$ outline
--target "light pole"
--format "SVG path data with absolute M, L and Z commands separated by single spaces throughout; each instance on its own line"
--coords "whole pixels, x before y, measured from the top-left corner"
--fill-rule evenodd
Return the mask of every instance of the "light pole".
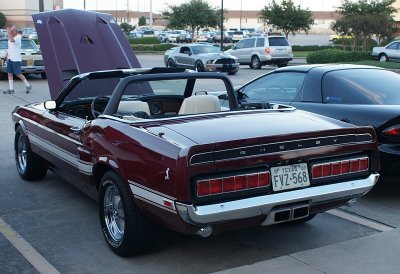
M 221 28 L 220 33 L 221 31 L 221 35 L 220 46 L 222 52 L 223 50 L 223 42 L 224 38 L 223 33 L 223 17 L 224 19 L 223 12 L 223 0 L 221 0 L 221 15 L 220 22 Z
M 240 0 L 240 31 L 242 28 L 242 0 Z

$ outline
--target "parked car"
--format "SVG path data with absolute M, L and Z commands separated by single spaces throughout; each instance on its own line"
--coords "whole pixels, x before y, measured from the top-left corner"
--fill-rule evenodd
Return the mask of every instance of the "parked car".
M 239 64 L 236 57 L 222 52 L 219 48 L 208 44 L 187 44 L 182 46 L 173 48 L 165 52 L 164 57 L 164 64 L 168 67 L 182 67 L 196 70 L 200 72 L 207 71 L 217 71 L 226 72 L 231 75 L 236 74 L 239 69 Z
M 186 34 L 187 32 L 183 30 L 174 30 L 176 31 L 171 31 L 171 32 L 168 36 L 168 40 L 173 43 L 177 42 L 177 37 L 181 34 Z
M 144 38 L 145 37 L 156 37 L 158 33 L 156 32 L 158 31 L 152 30 L 144 30 L 142 34 Z
M 15 156 L 17 171 L 24 180 L 42 179 L 50 169 L 91 197 L 98 200 L 101 230 L 110 249 L 118 255 L 127 256 L 143 252 L 154 238 L 152 233 L 153 223 L 182 233 L 199 235 L 205 237 L 228 230 L 287 222 L 306 222 L 320 212 L 346 204 L 368 192 L 377 182 L 379 165 L 375 131 L 370 127 L 360 127 L 278 104 L 263 110 L 240 109 L 228 76 L 220 73 L 198 73 L 175 68 L 133 69 L 128 67 L 140 65 L 121 31 L 111 15 L 67 9 L 33 15 L 46 62 L 49 66 L 49 89 L 53 100 L 16 107 L 12 114 L 15 131 Z M 97 18 L 99 23 L 110 25 L 106 28 L 88 28 L 84 34 L 103 43 L 91 43 L 90 50 L 75 32 L 77 27 L 95 23 Z M 206 92 L 225 87 L 229 95 L 229 109 L 223 111 L 216 96 Z M 36 22 L 47 22 L 54 17 L 60 24 L 50 32 L 49 25 Z M 63 34 L 72 42 L 64 44 Z M 91 68 L 102 70 L 90 72 Z M 59 51 L 61 45 L 66 51 Z
M 209 34 L 208 32 L 200 32 L 194 36 L 194 41 L 197 42 L 208 42 Z
M 159 39 L 161 43 L 165 43 L 168 42 L 168 38 L 167 33 L 162 32 L 157 34 L 157 38 Z
M 8 33 L 6 29 L 0 29 L 0 39 L 8 39 Z
M 224 31 L 223 34 L 224 43 L 231 43 L 233 42 L 232 38 L 229 34 L 228 32 Z M 221 32 L 216 32 L 214 36 L 213 35 L 212 39 L 214 43 L 219 43 L 221 40 Z
M 37 33 L 38 32 L 34 31 L 32 32 L 28 35 L 29 40 L 30 39 L 38 39 Z
M 188 43 L 192 42 L 192 38 L 191 34 L 186 32 L 187 33 L 182 33 L 177 36 L 176 38 L 176 42 L 179 43 Z
M 371 125 L 375 128 L 378 138 L 382 166 L 385 172 L 393 172 L 400 173 L 400 95 L 398 91 L 400 86 L 400 74 L 376 67 L 353 65 L 304 65 L 278 69 L 257 78 L 246 84 L 236 91 L 241 105 L 250 102 L 278 102 L 293 106 L 298 109 L 305 110 L 361 126 Z
M 46 73 L 41 52 L 37 45 L 33 40 L 25 38 L 21 38 L 21 46 L 22 64 L 21 68 L 22 74 L 40 74 L 43 79 L 47 78 L 46 77 Z M 0 39 L 0 57 L 1 73 L 7 73 L 7 69 L 6 58 L 8 47 L 8 39 Z
M 143 37 L 143 36 L 142 32 L 135 30 L 131 31 L 130 31 L 127 37 L 130 38 L 139 38 Z
M 265 65 L 277 65 L 278 67 L 282 67 L 287 66 L 288 62 L 292 60 L 293 56 L 292 52 L 292 48 L 289 44 L 285 36 L 270 36 L 266 37 L 261 37 L 247 38 L 242 40 L 236 44 L 230 49 L 226 51 L 228 53 L 238 58 L 239 63 L 242 65 L 248 65 L 254 69 L 259 69 Z
M 395 61 L 399 62 L 400 60 L 400 40 L 396 40 L 383 47 L 374 47 L 372 51 L 372 57 L 375 59 L 379 60 L 380 62 L 391 61 Z
M 232 39 L 234 43 L 235 43 L 245 38 L 246 38 L 246 33 L 243 31 L 234 31 L 232 34 Z
M 30 33 L 37 31 L 34 29 L 36 28 L 29 27 L 23 27 L 25 28 L 21 28 L 20 30 L 22 33 L 22 37 L 24 38 L 28 38 Z

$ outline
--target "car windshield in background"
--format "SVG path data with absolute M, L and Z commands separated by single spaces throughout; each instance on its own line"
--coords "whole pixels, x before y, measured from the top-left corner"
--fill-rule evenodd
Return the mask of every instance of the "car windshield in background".
M 193 45 L 192 50 L 194 54 L 211 53 L 219 53 L 221 52 L 219 48 L 214 46 L 202 46 L 198 45 L 200 46 L 194 46 Z
M 386 105 L 400 105 L 400 95 L 399 91 L 400 83 L 400 77 L 393 77 L 394 72 L 384 70 L 358 69 L 354 69 L 352 70 L 342 70 L 329 72 L 324 76 L 322 90 L 324 103 L 349 104 L 363 104 Z
M 21 48 L 22 50 L 27 49 L 39 50 L 36 44 L 31 40 L 26 39 L 22 39 L 21 42 Z M 8 40 L 1 40 L 0 43 L 0 49 L 8 49 Z
M 289 46 L 288 41 L 283 37 L 270 37 L 268 38 L 269 42 L 269 46 Z
M 251 83 L 247 85 L 244 89 L 240 90 L 240 91 L 244 100 L 259 101 L 293 101 L 302 87 L 306 74 L 299 72 L 290 72 L 286 73 L 274 73 L 258 79 Z

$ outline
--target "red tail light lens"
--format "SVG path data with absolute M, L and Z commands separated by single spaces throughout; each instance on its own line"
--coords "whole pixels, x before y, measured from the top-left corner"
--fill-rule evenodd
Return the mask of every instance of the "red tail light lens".
M 382 134 L 386 136 L 393 137 L 400 137 L 400 125 L 397 125 L 390 127 L 382 131 Z
M 269 55 L 270 53 L 270 48 L 268 47 L 265 48 L 265 53 Z
M 231 176 L 227 177 L 220 178 L 206 179 L 197 181 L 197 196 L 201 197 L 219 194 L 223 193 L 227 193 L 252 189 L 264 187 L 268 187 L 270 184 L 270 173 L 266 171 L 267 172 L 261 172 L 242 175 Z
M 369 167 L 369 157 L 362 157 L 346 160 L 313 165 L 311 169 L 312 178 L 315 179 L 327 178 L 329 177 L 342 175 L 368 171 Z

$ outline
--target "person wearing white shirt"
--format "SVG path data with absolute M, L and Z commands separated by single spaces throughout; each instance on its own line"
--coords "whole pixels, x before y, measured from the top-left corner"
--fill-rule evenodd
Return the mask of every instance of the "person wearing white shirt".
M 13 80 L 13 76 L 14 74 L 24 82 L 26 86 L 26 93 L 29 93 L 31 91 L 32 87 L 24 76 L 21 72 L 21 65 L 22 61 L 21 52 L 21 36 L 17 34 L 17 29 L 15 25 L 12 25 L 7 28 L 8 34 L 8 41 L 7 64 L 7 69 L 9 85 L 9 90 L 2 92 L 5 94 L 10 94 L 14 93 Z

